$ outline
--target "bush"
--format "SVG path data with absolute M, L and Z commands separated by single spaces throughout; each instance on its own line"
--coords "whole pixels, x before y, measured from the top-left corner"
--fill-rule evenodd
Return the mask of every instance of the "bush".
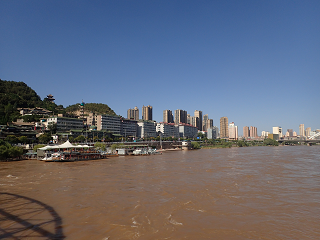
M 270 138 L 266 138 L 268 139 L 265 139 L 263 143 L 265 144 L 263 145 L 270 146 L 277 146 L 280 144 L 275 140 Z
M 191 142 L 192 148 L 195 149 L 200 149 L 201 148 L 199 143 L 197 142 Z

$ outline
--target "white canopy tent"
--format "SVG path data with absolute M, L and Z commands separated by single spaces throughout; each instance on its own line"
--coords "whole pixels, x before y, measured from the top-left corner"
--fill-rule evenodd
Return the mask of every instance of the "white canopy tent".
M 74 145 L 69 142 L 69 141 L 68 139 L 65 143 L 58 145 L 50 146 L 46 146 L 38 149 L 44 151 L 46 150 L 55 149 L 62 149 L 79 148 L 90 148 L 90 146 L 86 145 Z

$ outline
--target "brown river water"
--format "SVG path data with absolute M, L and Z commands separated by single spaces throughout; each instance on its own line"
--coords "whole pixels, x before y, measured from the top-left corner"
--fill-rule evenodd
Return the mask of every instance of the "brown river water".
M 101 240 L 140 239 L 152 240 L 161 239 L 299 239 L 320 239 L 320 146 L 285 146 L 281 147 L 258 147 L 219 149 L 205 149 L 190 151 L 168 151 L 161 155 L 116 157 L 98 160 L 60 163 L 31 160 L 15 162 L 0 162 L 0 239 L 97 239 Z

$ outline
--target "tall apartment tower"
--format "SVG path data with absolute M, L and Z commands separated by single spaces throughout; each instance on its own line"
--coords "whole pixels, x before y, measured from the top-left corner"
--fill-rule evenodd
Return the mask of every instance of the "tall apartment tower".
M 299 135 L 301 136 L 305 136 L 305 133 L 304 124 L 300 124 L 299 127 Z
M 243 127 L 243 136 L 244 138 L 248 138 L 250 135 L 250 131 L 248 126 L 244 126 L 246 127 Z
M 145 120 L 152 120 L 152 106 L 148 105 L 149 106 L 143 106 L 142 109 L 142 119 Z
M 306 136 L 306 137 L 310 137 L 311 133 L 311 127 L 307 127 L 309 128 L 306 128 L 306 134 L 305 132 Z
M 209 129 L 212 129 L 213 125 L 213 119 L 206 119 L 208 120 L 204 121 L 203 125 L 203 129 L 201 130 L 206 131 Z
M 229 139 L 232 140 L 237 140 L 238 138 L 238 128 L 239 127 L 235 126 L 234 122 L 231 122 L 229 125 Z
M 171 110 L 164 110 L 163 113 L 163 122 L 168 123 L 172 123 L 174 122 L 173 115 Z
M 226 117 L 221 117 L 220 120 L 220 138 L 229 138 L 228 123 L 228 118 Z
M 252 126 L 250 128 L 250 137 L 254 138 L 258 137 L 257 132 L 257 128 Z
M 136 106 L 134 109 L 128 109 L 127 112 L 127 118 L 130 119 L 137 120 L 138 122 L 139 118 L 139 110 Z
M 209 114 L 205 114 L 203 117 L 202 128 L 203 131 L 205 131 L 207 130 L 207 124 L 206 126 L 207 122 L 208 118 L 209 120 L 208 115 Z
M 197 116 L 199 120 L 197 121 L 197 125 L 195 126 L 199 129 L 198 130 L 202 131 L 202 111 L 196 110 L 194 111 L 194 115 L 196 118 Z
M 176 124 L 183 123 L 187 123 L 187 111 L 182 110 L 178 109 L 176 111 L 175 109 L 174 123 Z

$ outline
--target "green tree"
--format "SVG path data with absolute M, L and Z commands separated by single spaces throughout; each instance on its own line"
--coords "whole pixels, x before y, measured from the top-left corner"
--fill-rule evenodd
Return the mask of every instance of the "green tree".
M 18 139 L 19 142 L 22 143 L 26 144 L 28 142 L 28 138 L 25 136 L 20 136 Z
M 37 152 L 37 148 L 38 149 L 46 146 L 42 144 L 37 144 L 39 145 L 35 145 L 33 149 L 34 152 Z
M 85 141 L 85 137 L 82 135 L 80 135 L 73 140 L 76 142 L 84 142 Z
M 4 145 L 0 145 L 0 159 L 2 160 L 7 159 L 9 155 L 8 148 Z
M 240 139 L 237 143 L 238 146 L 241 147 L 247 147 L 248 145 L 245 141 L 241 140 Z
M 106 145 L 105 144 L 100 142 L 96 142 L 94 145 L 96 148 L 101 150 L 104 151 L 106 150 Z
M 15 144 L 19 142 L 19 139 L 14 135 L 9 135 L 5 138 L 5 142 L 6 141 L 12 144 Z
M 40 135 L 38 139 L 40 143 L 45 143 L 45 144 L 49 143 L 52 139 L 51 135 L 47 133 Z
M 266 138 L 263 143 L 264 145 L 269 146 L 277 146 L 280 144 L 275 140 L 270 138 Z
M 13 158 L 20 157 L 23 153 L 23 149 L 20 147 L 15 146 L 13 147 L 12 147 L 8 149 L 9 157 Z
M 197 142 L 193 142 L 195 141 L 191 142 L 192 148 L 195 149 L 200 149 L 201 147 L 199 143 Z
M 57 124 L 55 123 L 49 123 L 48 126 L 49 131 L 50 129 L 51 135 L 56 133 L 57 131 Z

